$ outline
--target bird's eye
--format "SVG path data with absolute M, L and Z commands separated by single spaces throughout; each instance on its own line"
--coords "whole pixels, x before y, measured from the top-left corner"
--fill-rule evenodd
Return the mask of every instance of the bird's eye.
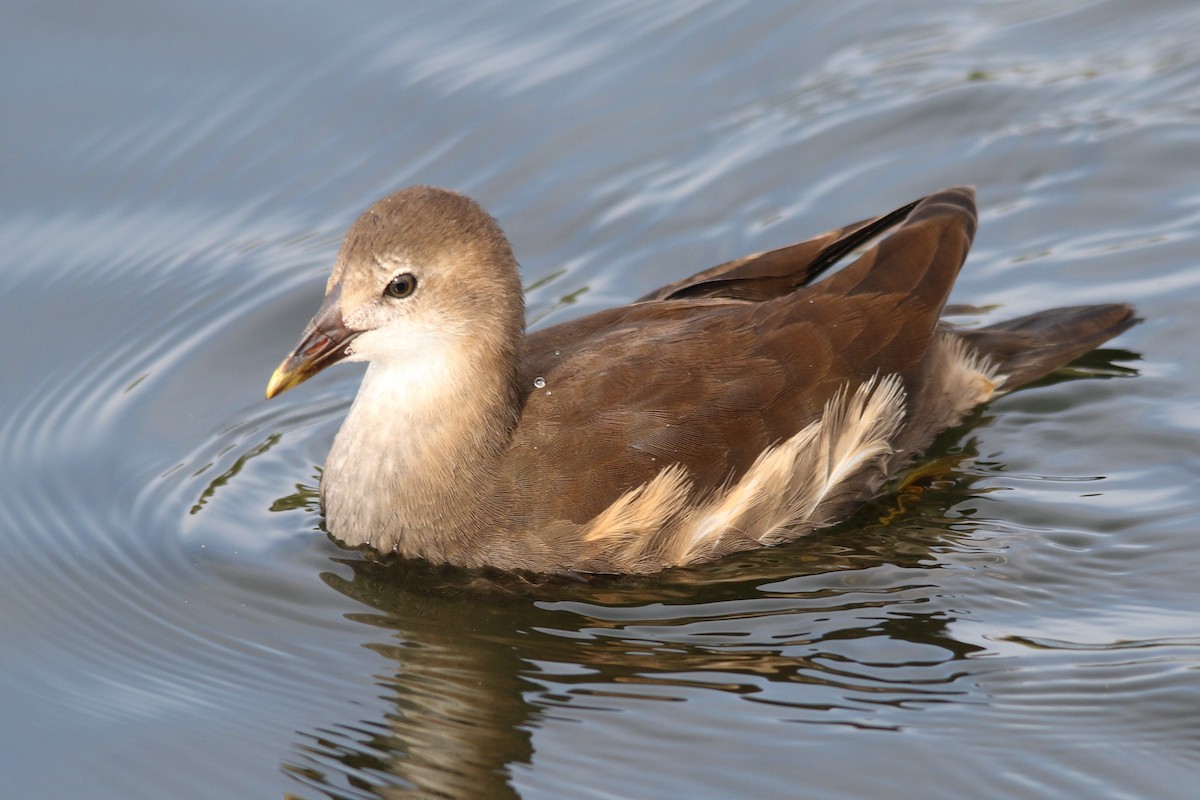
M 410 273 L 401 273 L 393 278 L 385 289 L 385 295 L 392 298 L 401 299 L 411 296 L 417 287 L 417 277 Z

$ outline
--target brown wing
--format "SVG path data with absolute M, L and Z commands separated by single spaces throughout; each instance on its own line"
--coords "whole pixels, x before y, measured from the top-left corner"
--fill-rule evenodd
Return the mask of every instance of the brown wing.
M 602 312 L 532 334 L 522 379 L 530 391 L 510 454 L 513 487 L 534 526 L 560 518 L 584 523 L 628 490 L 676 462 L 688 468 L 697 492 L 707 492 L 745 471 L 762 450 L 790 436 L 818 417 L 829 397 L 847 382 L 857 384 L 876 374 L 901 373 L 912 383 L 925 379 L 920 368 L 946 298 L 969 247 L 975 219 L 971 190 L 940 192 L 903 211 L 904 225 L 831 278 L 776 296 L 780 275 L 760 275 L 764 289 L 754 288 L 756 278 L 737 268 L 674 284 L 659 299 Z M 760 302 L 744 299 L 758 294 L 771 296 Z
M 851 224 L 802 242 L 771 251 L 749 255 L 714 267 L 660 288 L 640 298 L 638 302 L 706 297 L 721 297 L 761 301 L 784 295 L 812 282 L 844 257 L 902 221 L 921 200 L 917 200 L 885 215 Z

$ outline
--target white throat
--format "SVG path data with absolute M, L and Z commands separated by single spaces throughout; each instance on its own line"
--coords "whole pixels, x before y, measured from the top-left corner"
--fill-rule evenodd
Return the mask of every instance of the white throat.
M 412 358 L 388 358 L 372 362 L 326 462 L 321 488 L 328 529 L 335 537 L 351 545 L 368 544 L 379 550 L 440 559 L 448 530 L 478 526 L 491 509 L 471 507 L 489 495 L 499 451 L 497 436 L 507 439 L 508 432 L 499 428 L 497 403 L 504 395 L 494 385 L 501 376 L 487 374 L 469 359 L 458 341 L 445 337 Z

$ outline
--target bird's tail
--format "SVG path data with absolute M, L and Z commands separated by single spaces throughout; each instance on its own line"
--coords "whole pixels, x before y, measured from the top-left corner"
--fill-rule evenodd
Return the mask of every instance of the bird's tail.
M 1123 303 L 1049 309 L 974 330 L 955 330 L 956 334 L 994 363 L 997 373 L 1006 375 L 1002 390 L 1008 392 L 1043 377 L 1092 350 L 1141 321 L 1131 306 Z

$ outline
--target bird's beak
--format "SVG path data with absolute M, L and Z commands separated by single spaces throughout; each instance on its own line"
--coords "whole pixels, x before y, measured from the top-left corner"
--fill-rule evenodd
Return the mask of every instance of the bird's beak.
M 270 378 L 265 395 L 269 399 L 303 382 L 327 367 L 343 359 L 347 354 L 349 344 L 360 332 L 350 330 L 345 326 L 340 307 L 341 284 L 337 283 L 326 295 L 322 305 L 305 330 L 300 342 L 294 350 L 279 366 Z

